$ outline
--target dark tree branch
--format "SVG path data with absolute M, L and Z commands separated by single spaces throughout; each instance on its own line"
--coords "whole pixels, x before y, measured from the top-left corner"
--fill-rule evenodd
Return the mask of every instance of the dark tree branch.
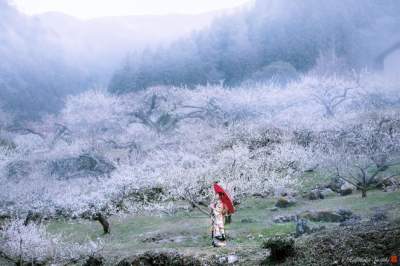
M 191 200 L 188 200 L 192 205 L 193 206 L 199 209 L 199 211 L 208 216 L 210 216 L 210 212 L 208 212 L 205 210 L 198 204 Z
M 7 127 L 6 130 L 11 132 L 20 134 L 25 135 L 31 134 L 36 135 L 43 139 L 45 139 L 45 137 L 44 135 L 29 128 L 23 127 L 13 126 L 9 126 L 11 127 Z
M 72 132 L 70 129 L 69 129 L 64 125 L 57 123 L 55 124 L 58 128 L 54 137 L 51 143 L 52 148 L 56 143 L 57 143 L 59 139 L 64 137 L 66 136 L 70 136 Z M 63 139 L 68 143 L 70 143 L 70 141 Z

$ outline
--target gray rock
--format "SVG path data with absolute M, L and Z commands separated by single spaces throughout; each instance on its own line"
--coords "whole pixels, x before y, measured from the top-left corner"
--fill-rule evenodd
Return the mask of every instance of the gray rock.
M 389 186 L 384 188 L 384 192 L 394 192 L 400 189 L 399 188 L 398 186 Z
M 328 210 L 312 211 L 306 211 L 300 214 L 299 216 L 306 219 L 316 222 L 342 222 L 352 217 L 352 213 L 350 210 L 340 209 L 339 210 L 333 211 Z
M 65 179 L 76 178 L 93 177 L 108 176 L 116 168 L 109 162 L 108 162 L 103 158 L 96 156 L 89 155 L 85 154 L 78 157 L 68 158 L 56 160 L 51 162 L 49 166 L 51 175 L 58 177 L 56 178 Z
M 296 220 L 296 215 L 291 215 L 289 216 L 279 216 L 273 217 L 273 222 L 276 223 L 283 223 L 292 222 Z
M 307 196 L 307 199 L 311 200 L 315 200 L 322 199 L 325 197 L 320 193 L 322 192 L 318 189 L 314 189 L 312 190 L 311 190 Z
M 391 177 L 389 178 L 384 176 L 380 176 L 375 178 L 374 183 L 375 183 L 377 188 L 384 189 L 387 187 L 394 186 L 398 186 L 399 184 L 399 182 L 398 177 Z
M 346 182 L 346 183 L 343 184 L 340 188 L 340 193 L 342 196 L 346 196 L 352 194 L 353 192 L 356 188 L 352 185 Z
M 323 198 L 332 197 L 337 195 L 337 193 L 333 191 L 333 190 L 329 188 L 324 188 L 326 189 L 322 189 L 320 192 L 323 197 Z
M 232 264 L 237 262 L 239 261 L 239 257 L 235 255 L 228 255 L 227 260 L 228 264 Z
M 381 178 L 380 182 L 379 180 L 380 188 L 381 188 L 386 192 L 392 192 L 396 191 L 400 189 L 400 182 L 399 177 L 393 177 L 389 178 Z
M 341 179 L 337 177 L 333 178 L 332 178 L 330 182 L 326 187 L 327 188 L 329 188 L 334 191 L 338 193 L 340 193 L 341 187 L 345 182 Z
M 334 212 L 328 211 L 319 211 L 317 212 L 309 212 L 302 214 L 302 218 L 303 217 L 312 221 L 317 222 L 338 222 L 342 221 L 342 219 L 340 215 Z
M 219 257 L 218 260 L 219 264 L 226 264 L 227 262 L 227 257 L 223 256 L 221 257 Z
M 294 198 L 290 197 L 280 197 L 277 201 L 275 205 L 276 207 L 281 208 L 285 208 L 293 206 L 296 204 L 296 200 Z

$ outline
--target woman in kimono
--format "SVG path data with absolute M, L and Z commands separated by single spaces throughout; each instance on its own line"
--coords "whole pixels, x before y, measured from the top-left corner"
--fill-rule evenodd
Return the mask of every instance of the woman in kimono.
M 211 208 L 212 231 L 212 245 L 215 247 L 221 247 L 226 246 L 226 240 L 224 227 L 225 221 L 225 217 L 228 213 L 228 210 L 224 203 L 222 202 L 220 193 L 216 193 L 215 196 L 214 200 L 210 206 Z

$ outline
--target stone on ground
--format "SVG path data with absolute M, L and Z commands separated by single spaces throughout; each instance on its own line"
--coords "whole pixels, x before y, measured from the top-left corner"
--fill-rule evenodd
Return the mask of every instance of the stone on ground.
M 329 210 L 309 211 L 305 211 L 301 213 L 300 212 L 300 217 L 307 219 L 314 222 L 342 222 L 351 218 L 353 214 L 350 210 L 342 209 L 340 209 L 335 211 Z
M 285 208 L 293 206 L 296 204 L 296 200 L 294 198 L 290 197 L 279 197 L 275 205 L 276 207 L 281 208 Z

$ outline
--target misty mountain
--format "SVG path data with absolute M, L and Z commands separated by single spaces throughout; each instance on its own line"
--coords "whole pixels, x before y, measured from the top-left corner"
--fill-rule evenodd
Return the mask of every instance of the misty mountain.
M 400 2 L 393 0 L 344 0 L 340 1 L 332 0 L 323 1 L 313 0 L 292 1 L 288 0 L 258 0 L 248 9 L 218 19 L 207 29 L 172 43 L 168 48 L 156 49 L 145 54 L 132 55 L 126 59 L 115 74 L 109 87 L 110 91 L 120 93 L 133 91 L 157 85 L 189 86 L 224 83 L 229 86 L 235 86 L 246 80 L 272 79 L 277 75 L 295 77 L 297 72 L 304 73 L 315 67 L 321 58 L 333 54 L 333 58 L 338 58 L 342 65 L 341 70 L 356 70 L 375 67 L 376 60 L 382 52 L 400 41 Z M 280 81 L 286 77 L 279 77 Z
M 15 112 L 20 117 L 37 117 L 43 112 L 55 111 L 62 103 L 65 94 L 70 93 L 78 92 L 80 87 L 84 85 L 84 76 L 71 65 L 67 63 L 64 57 L 62 48 L 58 42 L 48 34 L 46 28 L 42 25 L 19 13 L 2 0 L 0 7 L 0 103 L 5 110 Z
M 208 13 L 196 15 L 152 15 L 113 17 L 104 17 L 86 20 L 82 20 L 62 13 L 52 12 L 39 15 L 34 17 L 34 20 L 45 26 L 62 47 L 67 59 L 70 63 L 79 65 L 84 70 L 90 70 L 95 77 L 96 83 L 103 85 L 107 83 L 111 75 L 126 54 L 134 50 L 142 50 L 148 47 L 155 47 L 160 44 L 164 45 L 181 37 L 195 30 L 199 30 L 209 25 L 213 19 L 223 12 L 217 11 Z
M 66 96 L 84 91 L 92 87 L 106 86 L 110 77 L 126 54 L 134 50 L 142 50 L 148 46 L 155 46 L 159 43 L 168 43 L 194 30 L 200 29 L 208 25 L 219 12 L 214 12 L 198 15 L 139 16 L 117 17 L 107 17 L 88 20 L 82 20 L 60 13 L 53 12 L 35 16 L 27 16 L 19 12 L 5 0 L 0 0 L 0 106 L 7 111 L 15 113 L 18 118 L 37 118 L 44 114 L 58 111 L 63 105 Z

